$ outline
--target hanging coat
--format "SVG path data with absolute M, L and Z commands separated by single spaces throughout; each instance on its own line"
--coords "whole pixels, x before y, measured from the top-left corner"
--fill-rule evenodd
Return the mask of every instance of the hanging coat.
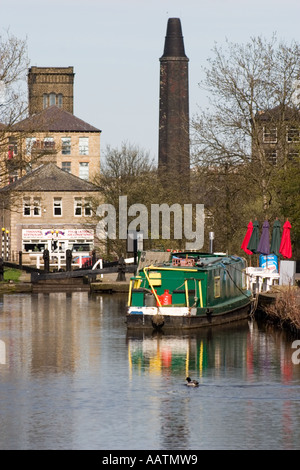
M 247 246 L 251 237 L 251 236 L 253 229 L 253 225 L 252 221 L 250 221 L 247 227 L 247 231 L 241 246 L 241 250 L 242 248 L 244 250 L 246 254 L 252 255 L 253 254 L 252 251 L 248 250 Z
M 259 241 L 259 223 L 256 219 L 253 223 L 253 228 L 252 232 L 247 248 L 250 251 L 255 254 L 257 253 L 257 248 Z
M 291 258 L 292 256 L 292 251 L 290 233 L 291 225 L 289 221 L 288 220 L 284 223 L 283 228 L 283 230 L 282 237 L 280 245 L 279 252 L 284 258 Z
M 280 240 L 280 230 L 281 224 L 279 220 L 275 220 L 274 224 L 273 225 L 272 237 L 271 241 L 270 252 L 271 253 L 276 255 L 279 256 Z
M 268 255 L 270 252 L 270 248 L 269 229 L 269 224 L 268 220 L 265 220 L 262 227 L 262 231 L 261 236 L 257 249 L 257 253 L 260 253 L 264 255 Z

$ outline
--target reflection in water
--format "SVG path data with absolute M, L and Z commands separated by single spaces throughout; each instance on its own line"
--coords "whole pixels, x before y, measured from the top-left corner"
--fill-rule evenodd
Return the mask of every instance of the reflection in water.
M 6 362 L 6 349 L 5 342 L 2 340 L 0 340 L 0 364 L 5 364 Z
M 281 381 L 287 384 L 293 380 L 293 373 L 299 379 L 299 368 L 293 366 L 291 359 L 292 351 L 290 345 L 281 342 L 286 333 L 269 329 L 272 336 L 262 335 L 256 322 L 248 321 L 243 321 L 235 324 L 209 328 L 203 328 L 193 332 L 170 334 L 166 335 L 162 332 L 150 333 L 137 332 L 128 334 L 127 338 L 128 344 L 128 357 L 131 377 L 133 367 L 140 375 L 143 371 L 152 374 L 163 375 L 168 371 L 181 376 L 188 376 L 196 373 L 198 378 L 203 376 L 206 370 L 212 370 L 217 377 L 221 370 L 231 370 L 235 368 L 242 368 L 243 377 L 249 382 L 255 381 L 262 372 L 266 377 L 277 368 L 281 376 Z
M 100 316 L 86 315 L 88 294 L 84 292 L 76 292 L 69 294 L 62 293 L 48 294 L 40 294 L 29 296 L 19 296 L 17 303 L 15 296 L 4 295 L 2 318 L 6 318 L 11 327 L 20 328 L 23 333 L 22 341 L 16 342 L 13 337 L 8 343 L 8 354 L 14 366 L 28 367 L 32 375 L 46 371 L 53 373 L 73 372 L 78 367 L 83 367 L 91 361 L 95 368 L 99 366 L 99 345 L 84 340 L 87 330 L 92 332 L 95 328 L 99 328 Z M 99 310 L 99 305 L 91 302 L 89 306 L 89 313 L 93 313 L 93 309 Z
M 117 295 L 91 295 L 85 292 L 44 294 L 17 294 L 0 296 L 0 384 L 0 449 L 199 449 L 238 448 L 298 449 L 300 445 L 300 366 L 292 363 L 292 341 L 281 331 L 253 322 L 244 322 L 183 333 L 181 332 L 148 334 L 127 332 L 124 319 L 127 296 Z M 195 389 L 184 386 L 187 374 L 200 381 L 200 387 Z
M 283 433 L 283 448 L 293 448 L 295 438 L 293 434 L 295 427 L 295 405 L 293 399 L 299 400 L 299 369 L 292 364 L 290 344 L 283 341 L 285 333 L 269 328 L 268 335 L 263 333 L 255 321 L 243 322 L 237 324 L 198 330 L 194 332 L 173 335 L 141 333 L 130 333 L 127 338 L 130 375 L 132 380 L 135 373 L 161 377 L 165 381 L 178 376 L 181 380 L 188 375 L 200 381 L 201 388 L 196 390 L 201 396 L 201 401 L 194 402 L 195 396 L 189 393 L 183 397 L 179 395 L 176 400 L 170 392 L 160 402 L 161 431 L 160 435 L 164 448 L 171 449 L 174 442 L 177 449 L 186 449 L 190 440 L 191 427 L 189 419 L 193 420 L 193 425 L 199 420 L 198 436 L 200 449 L 203 437 L 201 418 L 208 413 L 203 407 L 205 402 L 215 422 L 210 428 L 216 430 L 216 435 L 212 434 L 211 438 L 216 446 L 220 430 L 225 436 L 229 429 L 234 430 L 236 418 L 241 426 L 241 433 L 246 435 L 245 441 L 236 445 L 230 444 L 232 448 L 251 448 L 258 436 L 252 433 L 260 413 L 261 400 L 267 404 L 269 400 L 283 400 L 282 407 L 276 408 L 277 418 L 273 417 L 272 407 L 269 408 L 269 419 L 275 433 Z M 281 384 L 292 386 L 286 390 L 279 385 L 277 390 L 268 390 L 268 380 L 271 384 L 276 376 Z M 292 384 L 297 381 L 298 385 L 294 394 Z M 261 432 L 267 423 L 264 419 L 261 423 Z M 237 372 L 239 378 L 244 382 L 236 382 Z M 207 396 L 212 400 L 207 405 Z M 220 448 L 230 448 L 223 444 Z M 226 407 L 219 410 L 221 404 Z M 221 382 L 216 385 L 216 378 Z M 230 406 L 234 403 L 234 411 Z M 226 412 L 227 405 L 230 413 Z M 296 423 L 299 423 L 299 414 Z

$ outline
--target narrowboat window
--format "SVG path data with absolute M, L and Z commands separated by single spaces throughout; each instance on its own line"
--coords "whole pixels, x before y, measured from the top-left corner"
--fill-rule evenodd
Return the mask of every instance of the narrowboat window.
M 242 288 L 244 291 L 247 287 L 247 283 L 246 278 L 247 280 L 246 275 L 247 277 L 246 273 L 246 269 L 243 269 L 242 274 Z
M 216 276 L 215 278 L 214 276 L 214 297 L 216 298 L 221 296 L 221 289 L 220 276 Z

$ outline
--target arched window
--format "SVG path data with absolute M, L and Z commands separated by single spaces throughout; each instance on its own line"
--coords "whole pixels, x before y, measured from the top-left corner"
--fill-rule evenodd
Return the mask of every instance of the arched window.
M 48 106 L 48 94 L 43 94 L 43 109 L 47 108 Z
M 49 106 L 57 105 L 56 104 L 56 94 L 54 93 L 50 93 L 49 98 Z
M 58 94 L 57 97 L 57 106 L 60 108 L 62 108 L 63 104 L 63 96 L 62 94 Z

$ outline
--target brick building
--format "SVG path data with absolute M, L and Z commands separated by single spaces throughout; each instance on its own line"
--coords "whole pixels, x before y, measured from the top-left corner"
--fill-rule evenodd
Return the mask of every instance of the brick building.
M 74 84 L 74 76 L 73 67 L 40 67 L 32 66 L 28 72 L 28 85 L 29 107 L 29 116 L 40 112 L 47 107 L 55 105 L 73 114 L 74 98 L 73 86 Z

